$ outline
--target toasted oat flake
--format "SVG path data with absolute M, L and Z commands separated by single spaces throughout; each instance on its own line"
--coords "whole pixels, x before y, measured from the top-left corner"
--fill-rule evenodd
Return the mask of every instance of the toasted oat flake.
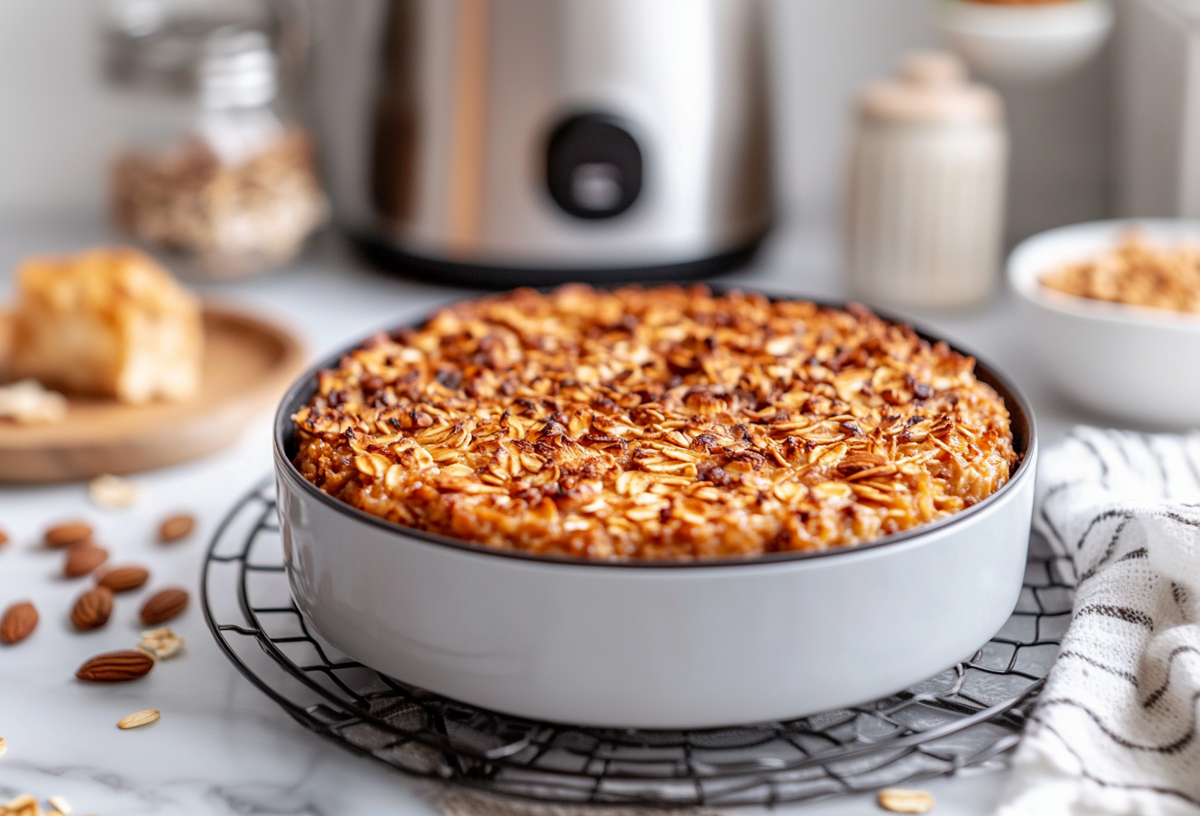
M 608 291 L 568 285 L 548 294 L 524 290 L 448 306 L 419 328 L 372 338 L 318 375 L 318 394 L 294 415 L 300 473 L 331 496 L 399 524 L 499 548 L 603 560 L 682 560 L 747 557 L 862 543 L 951 515 L 982 500 L 1005 484 L 1016 461 L 1007 407 L 993 389 L 975 378 L 973 359 L 879 318 L 860 305 L 838 309 L 735 292 L 714 297 L 705 287 L 629 287 Z
M 107 508 L 116 508 L 129 507 L 135 505 L 143 499 L 143 492 L 140 486 L 133 481 L 109 474 L 103 474 L 92 480 L 89 484 L 89 497 L 96 506 Z
M 121 719 L 118 723 L 118 728 L 125 730 L 136 728 L 150 724 L 159 720 L 161 715 L 159 711 L 151 709 L 133 713 Z
M 48 803 L 55 811 L 63 816 L 70 816 L 72 809 L 69 803 L 64 797 L 57 795 L 52 795 L 47 800 Z
M 879 791 L 878 802 L 882 808 L 891 812 L 906 814 L 925 814 L 931 812 L 935 806 L 935 798 L 926 791 L 915 789 L 889 788 Z
M 5 738 L 0 738 L 0 756 L 2 756 L 6 753 L 7 749 L 7 744 Z
M 20 424 L 49 424 L 60 423 L 66 419 L 68 405 L 66 398 L 60 393 L 46 389 L 36 379 L 28 378 L 11 384 L 0 386 L 0 419 L 10 419 Z
M 31 794 L 21 794 L 4 804 L 0 804 L 0 816 L 43 816 L 43 812 L 37 798 Z
M 141 638 L 138 649 L 159 660 L 168 659 L 177 655 L 181 652 L 184 646 L 184 638 L 174 633 L 170 627 L 162 627 L 142 632 Z

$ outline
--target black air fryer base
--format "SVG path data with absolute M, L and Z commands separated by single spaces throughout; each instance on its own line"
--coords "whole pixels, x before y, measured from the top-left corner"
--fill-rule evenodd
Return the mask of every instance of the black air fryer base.
M 366 260 L 381 270 L 429 282 L 477 288 L 504 289 L 522 286 L 541 287 L 573 282 L 600 284 L 624 282 L 679 281 L 711 277 L 743 267 L 753 259 L 765 236 L 764 231 L 747 244 L 726 253 L 699 259 L 669 264 L 601 268 L 515 267 L 480 265 L 445 261 L 406 253 L 381 240 L 363 236 L 353 236 L 352 242 Z

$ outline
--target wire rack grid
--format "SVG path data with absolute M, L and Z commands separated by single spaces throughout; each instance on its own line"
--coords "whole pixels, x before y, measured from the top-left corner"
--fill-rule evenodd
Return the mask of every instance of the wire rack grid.
M 310 629 L 291 600 L 271 487 L 265 484 L 241 498 L 219 527 L 205 559 L 201 593 L 206 619 L 220 648 L 246 677 L 306 728 L 400 771 L 504 796 L 566 804 L 734 807 L 798 802 L 866 791 L 971 769 L 1000 767 L 1015 744 L 1057 652 L 1071 612 L 1073 575 L 1069 562 L 1054 556 L 1044 541 L 1034 536 L 1020 602 L 1004 628 L 968 660 L 899 694 L 859 706 L 788 721 L 692 731 L 619 730 L 544 723 L 484 710 L 396 681 L 340 654 Z

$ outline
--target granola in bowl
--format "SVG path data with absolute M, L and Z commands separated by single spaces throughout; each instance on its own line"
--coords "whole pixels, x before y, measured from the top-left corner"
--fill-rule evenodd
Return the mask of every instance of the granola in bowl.
M 1186 243 L 1172 247 L 1155 245 L 1134 229 L 1124 235 L 1117 247 L 1088 260 L 1060 266 L 1042 275 L 1039 280 L 1043 286 L 1066 294 L 1091 299 L 1200 315 L 1200 244 Z
M 446 307 L 418 328 L 374 336 L 318 375 L 317 394 L 293 416 L 297 449 L 293 462 L 303 477 L 333 498 L 400 525 L 500 549 L 601 561 L 683 561 L 743 558 L 864 543 L 951 516 L 1000 490 L 1017 464 L 1008 410 L 996 391 L 975 377 L 973 359 L 853 305 L 840 309 L 737 292 L 715 295 L 704 287 L 629 287 L 606 291 L 569 285 L 546 294 L 524 289 Z

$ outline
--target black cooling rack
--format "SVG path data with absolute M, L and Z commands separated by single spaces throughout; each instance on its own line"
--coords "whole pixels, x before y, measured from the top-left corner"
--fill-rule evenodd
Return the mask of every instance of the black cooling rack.
M 202 578 L 203 612 L 218 644 L 242 674 L 310 730 L 405 773 L 528 800 L 577 804 L 733 807 L 807 801 L 1004 764 L 1052 664 L 1072 610 L 1071 567 L 1035 535 L 1019 604 L 1002 631 L 968 660 L 897 695 L 863 705 L 789 721 L 690 731 L 600 729 L 543 723 L 496 713 L 451 700 L 381 675 L 339 653 L 309 629 L 290 599 L 272 489 L 267 484 L 242 497 L 222 523 L 209 548 Z

